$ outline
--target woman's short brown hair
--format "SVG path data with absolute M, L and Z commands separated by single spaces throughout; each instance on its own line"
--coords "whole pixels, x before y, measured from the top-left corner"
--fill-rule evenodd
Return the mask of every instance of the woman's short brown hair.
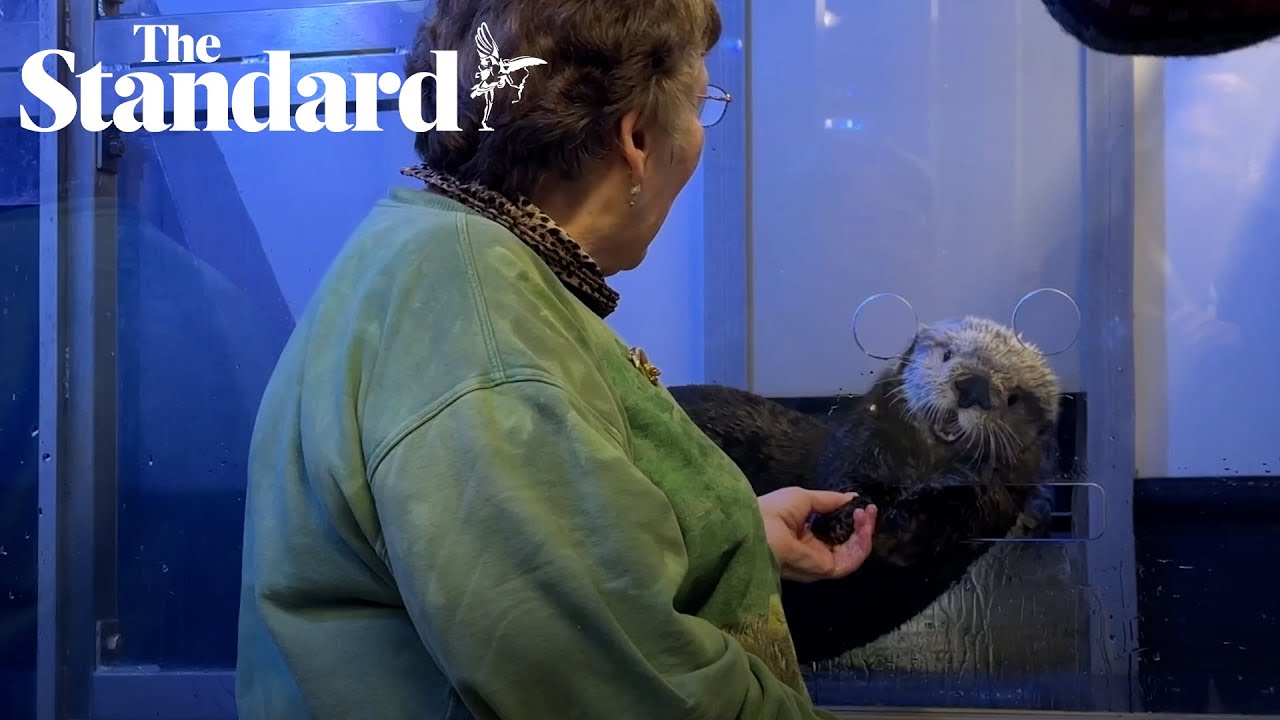
M 617 124 L 631 110 L 641 110 L 646 121 L 678 138 L 679 116 L 696 106 L 694 78 L 704 55 L 720 40 L 721 19 L 713 0 L 437 0 L 434 16 L 420 26 L 406 68 L 407 74 L 435 71 L 434 50 L 458 51 L 458 118 L 462 132 L 429 131 L 418 134 L 414 149 L 430 167 L 482 185 L 511 197 L 530 195 L 543 176 L 576 179 L 591 162 L 601 159 L 616 143 Z M 503 59 L 530 55 L 548 63 L 531 69 L 520 101 L 514 104 L 515 89 L 505 87 L 495 93 L 488 133 L 479 131 L 485 102 L 469 97 L 478 58 L 475 37 L 481 23 L 486 23 Z M 434 120 L 436 82 L 423 82 L 423 118 Z

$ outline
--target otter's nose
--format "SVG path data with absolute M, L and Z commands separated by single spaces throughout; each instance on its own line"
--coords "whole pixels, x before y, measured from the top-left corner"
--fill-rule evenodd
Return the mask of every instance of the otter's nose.
M 985 377 L 980 375 L 969 375 L 955 381 L 954 386 L 957 396 L 958 408 L 971 408 L 976 406 L 987 411 L 991 408 L 990 393 L 991 389 L 989 380 Z

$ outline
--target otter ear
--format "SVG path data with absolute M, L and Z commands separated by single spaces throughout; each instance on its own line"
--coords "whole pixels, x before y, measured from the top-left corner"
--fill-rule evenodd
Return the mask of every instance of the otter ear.
M 914 356 L 920 343 L 920 335 L 918 332 L 912 339 L 911 343 L 901 355 L 902 359 L 908 359 Z
M 912 361 L 917 351 L 920 341 L 919 335 L 916 335 L 912 340 L 909 346 L 898 356 L 897 363 L 897 368 L 900 372 L 907 367 Z

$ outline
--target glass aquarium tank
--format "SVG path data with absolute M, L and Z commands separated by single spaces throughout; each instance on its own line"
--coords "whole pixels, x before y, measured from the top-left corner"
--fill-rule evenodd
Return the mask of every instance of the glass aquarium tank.
M 1280 480 L 1280 425 L 1270 416 L 1280 399 L 1271 343 L 1280 348 L 1280 106 L 1280 45 L 1266 44 L 1215 56 L 1175 60 L 1102 54 L 1082 47 L 1033 0 L 721 0 L 725 34 L 707 60 L 711 80 L 734 97 L 642 268 L 610 280 L 623 298 L 609 324 L 662 367 L 664 384 L 716 383 L 743 388 L 820 415 L 866 391 L 924 323 L 971 314 L 1006 323 L 1044 350 L 1062 386 L 1050 536 L 998 543 L 931 605 L 896 630 L 804 671 L 815 702 L 850 718 L 883 711 L 955 718 L 973 712 L 1280 716 Z M 415 1 L 167 0 L 0 0 L 0 705 L 12 720 L 232 719 L 247 450 L 259 401 L 277 358 L 324 272 L 360 219 L 414 161 L 413 138 L 387 95 L 378 102 L 381 132 L 115 132 L 21 130 L 19 106 L 34 107 L 19 68 L 37 50 L 60 45 L 119 74 L 144 63 L 133 26 L 143 18 L 222 38 L 221 73 L 231 80 L 262 70 L 265 49 L 290 49 L 294 74 L 402 71 L 405 50 L 430 3 Z

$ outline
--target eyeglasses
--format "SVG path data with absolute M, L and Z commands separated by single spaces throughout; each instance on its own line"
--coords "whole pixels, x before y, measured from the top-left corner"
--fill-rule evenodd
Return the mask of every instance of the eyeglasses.
M 704 127 L 711 127 L 717 124 L 723 117 L 728 104 L 733 100 L 727 91 L 713 84 L 708 84 L 706 92 L 697 96 L 700 100 L 698 109 L 699 113 L 699 122 Z

